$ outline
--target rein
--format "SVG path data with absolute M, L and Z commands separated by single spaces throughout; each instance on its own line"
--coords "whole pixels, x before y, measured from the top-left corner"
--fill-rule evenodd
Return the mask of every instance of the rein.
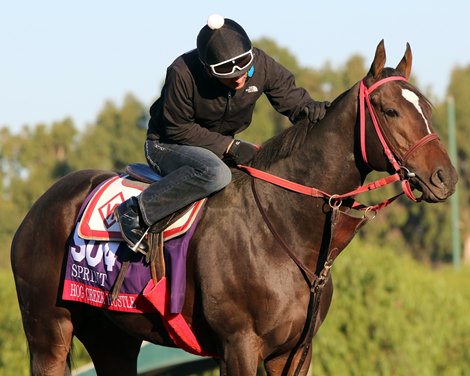
M 333 211 L 334 216 L 338 214 L 343 199 L 350 198 L 361 193 L 377 189 L 400 180 L 403 192 L 376 205 L 364 205 L 354 200 L 350 208 L 361 210 L 365 210 L 364 219 L 369 211 L 375 212 L 389 205 L 404 193 L 407 197 L 416 202 L 421 200 L 413 195 L 409 180 L 417 175 L 407 169 L 404 164 L 411 154 L 427 143 L 438 139 L 437 135 L 432 133 L 423 137 L 406 152 L 401 158 L 387 139 L 377 118 L 370 100 L 370 94 L 381 85 L 391 81 L 408 81 L 405 77 L 393 76 L 377 81 L 367 89 L 363 79 L 360 84 L 359 97 L 360 136 L 362 159 L 370 169 L 366 151 L 366 106 L 385 154 L 395 170 L 395 174 L 377 180 L 357 188 L 349 192 L 341 194 L 331 194 L 318 189 L 290 181 L 255 168 L 238 164 L 238 168 L 246 172 L 254 178 L 262 180 L 297 193 L 314 197 L 328 199 L 329 204 Z M 256 189 L 255 179 L 252 179 L 252 190 L 256 204 L 264 220 L 270 231 L 287 254 L 296 264 L 300 270 L 310 289 L 310 296 L 305 326 L 298 343 L 296 349 L 304 346 L 301 357 L 293 375 L 299 374 L 307 357 L 313 337 L 320 304 L 322 290 L 329 278 L 330 269 L 339 249 L 328 249 L 327 257 L 322 270 L 317 274 L 311 270 L 299 259 L 282 238 L 273 225 L 263 207 Z M 297 350 L 293 350 L 285 367 L 291 362 Z M 336 225 L 332 219 L 332 228 Z M 333 229 L 331 235 L 333 239 Z
M 291 351 L 285 367 L 290 365 L 298 348 L 304 346 L 299 362 L 294 372 L 294 376 L 298 376 L 307 357 L 310 348 L 312 344 L 313 336 L 320 305 L 321 293 L 329 277 L 329 271 L 333 262 L 332 253 L 329 248 L 328 255 L 323 268 L 319 275 L 318 275 L 307 267 L 295 254 L 285 242 L 280 234 L 276 230 L 269 218 L 262 205 L 255 186 L 256 179 L 251 179 L 252 189 L 256 204 L 268 228 L 287 254 L 296 264 L 309 287 L 309 302 L 307 312 L 305 325 L 295 349 Z M 283 374 L 287 372 L 285 368 Z M 333 208 L 334 211 L 339 209 Z
M 378 137 L 383 148 L 384 152 L 396 173 L 359 187 L 349 192 L 341 194 L 331 194 L 320 190 L 316 188 L 307 186 L 284 179 L 253 167 L 242 165 L 236 166 L 240 169 L 246 172 L 253 177 L 295 192 L 309 196 L 328 199 L 331 207 L 340 207 L 343 199 L 350 198 L 358 194 L 377 189 L 395 182 L 401 181 L 402 188 L 403 192 L 376 205 L 364 205 L 354 201 L 350 208 L 359 210 L 372 211 L 376 212 L 390 204 L 403 194 L 415 202 L 421 201 L 413 195 L 409 180 L 417 175 L 403 165 L 411 155 L 417 150 L 429 142 L 440 139 L 434 132 L 423 137 L 407 151 L 403 157 L 400 157 L 387 139 L 380 124 L 377 119 L 376 115 L 370 100 L 370 94 L 376 89 L 387 82 L 394 81 L 407 81 L 406 77 L 398 76 L 391 76 L 378 81 L 369 88 L 365 86 L 364 80 L 360 82 L 359 98 L 360 136 L 362 157 L 365 164 L 369 166 L 366 150 L 366 106 Z M 403 171 L 407 172 L 404 174 L 400 173 Z
M 340 207 L 343 199 L 349 198 L 358 194 L 377 189 L 397 181 L 401 180 L 401 178 L 398 174 L 390 175 L 388 176 L 359 187 L 352 191 L 342 194 L 330 194 L 315 188 L 299 184 L 255 168 L 243 165 L 237 165 L 238 168 L 246 172 L 253 177 L 270 183 L 277 186 L 305 195 L 318 198 L 327 198 L 331 207 Z M 378 212 L 377 211 L 389 205 L 403 193 L 397 195 L 378 204 L 370 206 L 363 205 L 356 201 L 355 200 L 351 206 L 351 208 L 359 210 L 372 211 Z

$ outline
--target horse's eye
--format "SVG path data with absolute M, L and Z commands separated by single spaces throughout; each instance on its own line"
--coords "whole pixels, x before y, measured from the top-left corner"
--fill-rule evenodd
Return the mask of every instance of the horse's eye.
M 384 109 L 383 112 L 384 112 L 386 116 L 391 117 L 398 117 L 399 115 L 399 114 L 395 109 L 387 108 L 389 109 Z

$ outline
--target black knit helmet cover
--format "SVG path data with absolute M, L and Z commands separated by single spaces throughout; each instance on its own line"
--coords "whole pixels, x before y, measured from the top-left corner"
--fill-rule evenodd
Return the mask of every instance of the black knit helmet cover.
M 211 29 L 207 24 L 202 28 L 197 37 L 197 49 L 200 60 L 207 65 L 211 65 L 223 62 L 249 51 L 252 47 L 250 39 L 243 28 L 237 23 L 231 19 L 225 18 L 222 26 L 217 29 Z M 244 72 L 238 72 L 239 74 Z

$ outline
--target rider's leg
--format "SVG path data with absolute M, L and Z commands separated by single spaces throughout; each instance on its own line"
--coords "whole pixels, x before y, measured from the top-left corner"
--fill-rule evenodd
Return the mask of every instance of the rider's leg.
M 142 225 L 150 226 L 182 208 L 225 187 L 231 180 L 231 173 L 229 168 L 218 156 L 206 149 L 192 146 L 171 144 L 166 144 L 148 140 L 146 144 L 146 156 L 150 167 L 157 164 L 164 178 L 150 185 L 138 198 L 138 206 L 135 201 L 129 200 L 119 206 L 116 210 L 116 217 L 121 218 L 120 224 L 124 237 L 131 238 L 129 243 L 137 243 L 139 235 L 143 236 Z

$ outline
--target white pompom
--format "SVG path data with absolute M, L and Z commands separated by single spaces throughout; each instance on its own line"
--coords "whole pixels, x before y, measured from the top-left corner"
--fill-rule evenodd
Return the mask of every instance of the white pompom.
M 224 24 L 224 17 L 218 14 L 212 14 L 214 15 L 210 15 L 208 19 L 207 24 L 212 30 L 215 30 L 221 28 Z

